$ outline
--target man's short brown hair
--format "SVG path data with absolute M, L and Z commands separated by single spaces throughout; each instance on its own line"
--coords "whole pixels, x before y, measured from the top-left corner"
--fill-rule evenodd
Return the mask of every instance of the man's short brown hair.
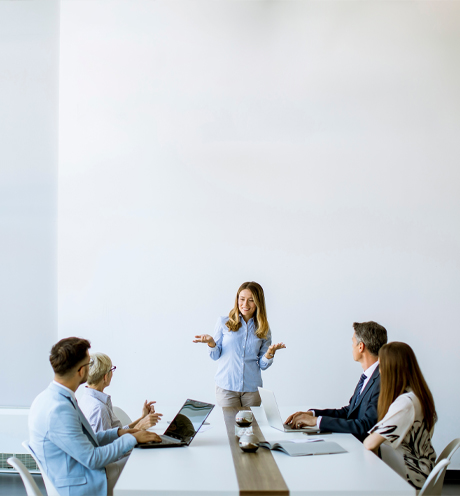
M 52 347 L 49 359 L 55 374 L 62 376 L 64 376 L 69 373 L 72 369 L 86 357 L 87 351 L 91 346 L 89 341 L 85 339 L 74 337 L 69 337 L 61 340 Z
M 372 355 L 378 356 L 378 353 L 381 347 L 387 343 L 387 332 L 385 328 L 377 323 L 372 321 L 361 323 L 353 323 L 353 327 L 355 332 L 357 343 L 363 342 L 365 346 Z

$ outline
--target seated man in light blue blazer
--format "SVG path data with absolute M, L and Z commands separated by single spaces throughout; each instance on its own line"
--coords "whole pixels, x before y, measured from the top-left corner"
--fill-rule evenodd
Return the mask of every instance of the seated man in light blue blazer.
M 88 351 L 90 344 L 87 340 L 73 337 L 60 340 L 51 350 L 50 361 L 55 373 L 54 381 L 34 401 L 29 412 L 29 429 L 30 437 L 29 444 L 51 481 L 61 496 L 104 496 L 112 494 L 113 487 L 122 470 L 114 463 L 138 443 L 161 440 L 157 434 L 143 430 L 115 428 L 95 434 L 77 403 L 75 393 L 79 386 L 87 381 L 90 358 Z

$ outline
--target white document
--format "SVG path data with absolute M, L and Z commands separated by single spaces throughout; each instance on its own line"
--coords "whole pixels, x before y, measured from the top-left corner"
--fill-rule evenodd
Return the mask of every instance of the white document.
M 293 443 L 308 443 L 321 441 L 325 441 L 325 439 L 323 438 L 309 438 L 305 439 L 301 438 L 303 439 L 291 439 L 290 441 Z

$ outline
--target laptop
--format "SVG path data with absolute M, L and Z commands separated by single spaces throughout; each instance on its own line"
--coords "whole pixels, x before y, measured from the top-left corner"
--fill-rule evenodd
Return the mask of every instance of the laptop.
M 160 434 L 161 442 L 153 442 L 137 444 L 135 448 L 147 449 L 177 447 L 189 446 L 197 433 L 213 409 L 215 405 L 198 401 L 187 399 L 162 436 Z
M 266 389 L 260 387 L 258 388 L 262 401 L 262 405 L 264 409 L 269 425 L 274 428 L 280 430 L 284 432 L 303 432 L 315 434 L 321 431 L 315 427 L 306 427 L 295 429 L 283 423 L 277 404 L 274 393 Z

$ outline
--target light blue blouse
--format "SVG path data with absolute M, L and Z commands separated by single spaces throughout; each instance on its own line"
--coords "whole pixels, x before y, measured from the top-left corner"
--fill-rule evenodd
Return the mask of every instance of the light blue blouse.
M 271 344 L 271 331 L 269 330 L 266 339 L 261 339 L 256 336 L 254 319 L 250 319 L 247 324 L 241 316 L 242 327 L 236 332 L 230 331 L 225 324 L 230 319 L 226 317 L 220 317 L 217 322 L 214 335 L 216 346 L 212 348 L 208 346 L 209 355 L 214 360 L 218 361 L 218 368 L 215 378 L 216 385 L 223 389 L 239 392 L 256 392 L 258 387 L 262 387 L 261 371 L 270 367 L 274 359 L 268 359 L 264 356 Z

